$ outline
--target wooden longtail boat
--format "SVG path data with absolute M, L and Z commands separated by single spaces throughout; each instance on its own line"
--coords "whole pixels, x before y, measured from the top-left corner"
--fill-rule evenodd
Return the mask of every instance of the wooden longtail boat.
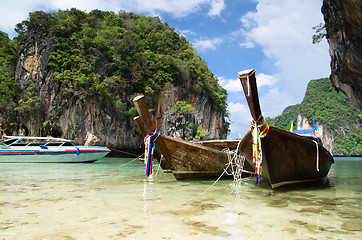
M 229 163 L 228 156 L 226 152 L 199 144 L 160 134 L 156 141 L 156 149 L 159 155 L 162 154 L 162 159 L 161 163 L 165 161 L 177 180 L 199 178 L 212 178 L 219 177 L 224 171 Z M 133 101 L 136 108 L 139 114 L 134 120 L 139 123 L 136 123 L 143 135 L 147 133 L 151 135 L 155 132 L 156 128 L 152 122 L 150 114 L 149 114 L 145 100 L 143 96 L 138 96 Z M 254 171 L 250 164 L 243 167 L 247 171 Z M 250 173 L 245 175 L 250 176 Z
M 332 155 L 320 144 L 314 141 L 302 136 L 270 126 L 267 131 L 266 124 L 262 115 L 259 103 L 255 73 L 255 69 L 239 72 L 239 76 L 249 107 L 253 121 L 258 126 L 264 128 L 263 130 L 268 133 L 264 137 L 260 139 L 262 154 L 262 168 L 261 177 L 269 182 L 272 188 L 276 188 L 284 185 L 321 179 L 327 175 L 331 166 L 334 162 Z M 241 154 L 245 156 L 247 161 L 252 165 L 257 167 L 253 161 L 252 138 L 252 133 L 250 130 L 242 140 L 239 150 Z

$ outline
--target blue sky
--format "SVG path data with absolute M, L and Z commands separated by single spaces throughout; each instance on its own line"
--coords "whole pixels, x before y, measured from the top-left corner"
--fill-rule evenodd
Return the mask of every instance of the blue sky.
M 16 24 L 27 18 L 29 12 L 39 10 L 50 11 L 60 9 L 69 9 L 73 7 L 87 12 L 93 9 L 110 10 L 116 12 L 120 10 L 130 11 L 145 15 L 158 16 L 186 38 L 195 48 L 208 65 L 210 70 L 217 76 L 221 85 L 228 90 L 228 106 L 230 114 L 231 132 L 228 138 L 236 138 L 243 135 L 248 131 L 250 122 L 250 115 L 241 86 L 237 76 L 238 71 L 252 68 L 256 69 L 262 112 L 267 117 L 274 117 L 281 114 L 285 107 L 302 102 L 307 85 L 310 80 L 330 76 L 330 61 L 328 45 L 325 39 L 317 45 L 312 44 L 313 27 L 324 21 L 321 12 L 322 0 L 181 0 L 77 0 L 12 0 L 0 0 L 0 30 L 8 33 L 10 37 L 16 36 L 13 29 Z

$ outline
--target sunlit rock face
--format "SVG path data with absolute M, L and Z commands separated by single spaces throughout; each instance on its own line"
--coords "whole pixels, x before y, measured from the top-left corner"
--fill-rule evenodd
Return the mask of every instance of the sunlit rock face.
M 331 73 L 330 78 L 333 85 L 339 90 L 343 91 L 350 99 L 353 104 L 361 109 L 362 109 L 362 35 L 362 4 L 360 0 L 323 0 L 322 12 L 324 17 L 327 34 L 327 39 L 330 47 L 331 65 Z

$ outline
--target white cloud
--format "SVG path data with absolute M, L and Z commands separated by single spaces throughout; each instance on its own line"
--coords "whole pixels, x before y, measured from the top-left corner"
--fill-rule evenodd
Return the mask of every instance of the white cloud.
M 249 42 L 240 43 L 239 45 L 242 47 L 250 48 L 254 48 L 255 47 L 255 43 L 251 41 L 247 41 Z
M 114 1 L 118 3 L 119 7 L 128 11 L 148 12 L 154 15 L 160 12 L 166 12 L 171 14 L 177 17 L 183 17 L 201 10 L 202 7 L 211 4 L 211 0 L 186 0 L 182 1 L 172 0 L 157 0 L 153 1 L 135 0 L 121 0 L 119 1 Z
M 60 1 L 56 0 L 38 0 L 38 2 L 42 2 L 42 6 L 50 6 L 47 8 L 61 9 L 65 9 L 74 7 L 83 10 L 89 11 L 93 9 L 111 10 L 117 12 L 120 10 L 149 13 L 153 15 L 157 15 L 161 12 L 166 12 L 171 14 L 177 17 L 183 17 L 192 13 L 196 12 L 200 10 L 202 6 L 206 6 L 209 5 L 212 9 L 213 5 L 212 0 L 186 0 L 182 1 L 172 0 L 155 0 L 151 1 L 137 0 L 64 0 Z
M 236 103 L 230 102 L 228 105 L 228 109 L 230 113 L 240 113 L 245 114 L 243 113 L 248 113 L 248 109 L 245 105 L 240 103 Z
M 247 28 L 256 27 L 256 25 L 257 25 L 255 20 L 254 19 L 255 12 L 248 12 L 248 13 L 243 16 L 242 16 L 240 20 L 244 28 Z
M 215 50 L 219 44 L 220 45 L 223 41 L 223 39 L 221 38 L 216 38 L 212 39 L 206 38 L 202 38 L 204 39 L 196 40 L 193 44 L 198 51 L 202 52 L 208 50 Z
M 278 80 L 275 76 L 269 75 L 262 73 L 258 73 L 256 77 L 257 81 L 257 85 L 258 87 L 267 86 L 273 86 Z
M 189 35 L 193 35 L 197 34 L 190 29 L 178 30 L 177 28 L 177 32 L 181 35 L 185 37 L 187 37 Z
M 215 16 L 220 15 L 221 11 L 225 8 L 224 0 L 212 0 L 210 4 L 211 4 L 211 8 L 209 12 L 208 13 L 209 16 Z
M 239 79 L 229 79 L 222 77 L 218 77 L 219 81 L 219 84 L 229 92 L 243 92 L 242 86 Z M 257 73 L 256 79 L 257 77 L 257 84 L 258 88 L 266 86 L 273 86 L 276 82 L 277 84 L 278 80 L 275 76 L 269 75 L 262 73 L 258 74 Z
M 314 33 L 313 27 L 324 21 L 320 10 L 322 5 L 322 1 L 308 0 L 302 2 L 293 0 L 258 0 L 256 11 L 248 13 L 241 18 L 243 29 L 239 32 L 244 35 L 244 40 L 240 45 L 244 47 L 260 46 L 264 54 L 270 63 L 274 64 L 275 71 L 278 75 L 280 79 L 280 87 L 284 93 L 293 96 L 294 102 L 300 102 L 304 94 L 307 83 L 312 79 L 326 77 L 330 74 L 328 48 L 328 44 L 324 41 L 317 45 L 312 45 L 312 37 Z M 284 103 L 281 107 L 285 107 Z
M 243 137 L 250 127 L 250 113 L 248 107 L 245 105 L 240 103 L 236 103 L 230 102 L 228 105 L 228 110 L 230 113 L 230 119 L 231 123 L 230 127 L 231 133 L 229 137 L 230 138 L 237 138 L 241 135 Z
M 230 139 L 242 137 L 250 130 L 250 118 L 251 120 L 250 114 L 249 107 L 241 103 L 234 103 L 230 102 L 228 106 L 228 109 L 230 113 L 230 119 L 231 123 L 230 128 L 230 136 L 227 138 L 232 138 Z
M 267 93 L 260 97 L 260 101 L 261 109 L 263 113 L 264 116 L 273 117 L 275 117 L 281 114 L 281 112 L 285 107 L 293 104 L 293 102 L 292 95 L 287 93 L 283 90 L 281 90 L 277 87 L 273 87 L 268 90 Z M 282 105 L 282 109 L 281 108 Z
M 16 35 L 14 29 L 15 25 L 27 19 L 28 15 L 29 12 L 37 10 L 37 7 L 33 7 L 40 4 L 44 0 L 32 1 L 28 1 L 22 0 L 24 1 L 11 1 L 1 2 L 0 15 L 0 30 L 5 32 L 9 34 L 11 38 L 12 37 Z
M 16 24 L 27 19 L 29 12 L 40 10 L 48 11 L 51 10 L 76 8 L 83 11 L 90 11 L 94 9 L 108 10 L 116 12 L 122 10 L 154 15 L 160 15 L 163 13 L 167 13 L 172 15 L 177 18 L 184 17 L 204 9 L 209 9 L 208 14 L 210 16 L 220 15 L 221 11 L 225 8 L 224 0 L 185 0 L 181 1 L 177 0 L 156 0 L 152 1 L 136 0 L 53 0 L 16 0 L 14 1 L 2 1 L 0 11 L 0 30 L 7 32 L 11 35 L 15 35 L 13 29 Z
M 218 77 L 219 81 L 219 84 L 225 89 L 229 92 L 239 92 L 243 91 L 242 88 L 242 86 L 239 79 L 227 79 L 222 77 Z

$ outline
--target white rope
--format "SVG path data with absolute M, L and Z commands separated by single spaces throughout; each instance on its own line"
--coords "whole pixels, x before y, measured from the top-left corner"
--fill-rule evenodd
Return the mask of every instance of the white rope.
M 160 159 L 156 173 L 154 177 L 157 177 L 159 171 L 162 161 L 163 158 L 161 156 Z
M 319 171 L 319 149 L 317 141 L 313 140 L 316 144 L 317 156 L 317 157 L 316 160 L 317 158 L 316 165 L 317 171 Z
M 230 175 L 227 171 L 230 166 L 232 168 L 231 173 L 234 177 L 234 182 L 239 182 L 246 181 L 251 179 L 253 175 L 253 173 L 248 171 L 243 170 L 244 165 L 245 161 L 245 157 L 241 155 L 237 154 L 241 141 L 239 141 L 238 145 L 234 153 L 228 149 L 226 149 L 222 150 L 227 152 L 229 162 L 226 167 L 222 173 L 215 182 L 204 191 L 197 196 L 183 203 L 183 205 L 184 205 L 198 198 L 204 194 L 212 188 L 221 178 L 224 174 Z M 242 174 L 243 172 L 250 173 L 250 177 L 246 178 L 242 178 Z M 233 171 L 234 167 L 236 167 L 238 171 Z M 239 160 L 234 160 L 237 159 Z
M 197 196 L 183 203 L 182 205 L 184 205 L 198 198 L 204 194 L 214 186 L 221 178 L 224 174 L 225 173 L 227 173 L 227 169 L 229 168 L 230 164 L 231 163 L 229 163 L 222 173 L 215 182 L 204 191 Z
M 145 154 L 142 154 L 137 157 L 131 160 L 126 163 L 121 165 L 114 168 L 113 168 L 99 172 L 97 173 L 102 173 L 112 171 L 118 169 L 127 165 L 137 160 L 139 160 L 139 158 L 140 158 Z
M 128 152 L 116 149 L 112 148 L 109 147 L 110 150 L 123 153 L 129 155 L 137 157 L 139 155 L 135 154 Z M 143 152 L 142 156 L 144 154 Z
M 231 151 L 231 150 L 227 148 L 222 151 L 225 151 L 227 153 L 229 162 L 228 167 L 231 166 L 231 173 L 226 173 L 229 175 L 233 175 L 234 181 L 235 182 L 239 182 L 246 181 L 251 179 L 253 173 L 249 171 L 245 171 L 244 168 L 246 158 L 243 155 L 239 154 L 238 153 L 241 141 L 239 141 L 238 145 L 235 151 Z M 242 174 L 244 173 L 249 173 L 252 175 L 248 178 L 243 178 Z

